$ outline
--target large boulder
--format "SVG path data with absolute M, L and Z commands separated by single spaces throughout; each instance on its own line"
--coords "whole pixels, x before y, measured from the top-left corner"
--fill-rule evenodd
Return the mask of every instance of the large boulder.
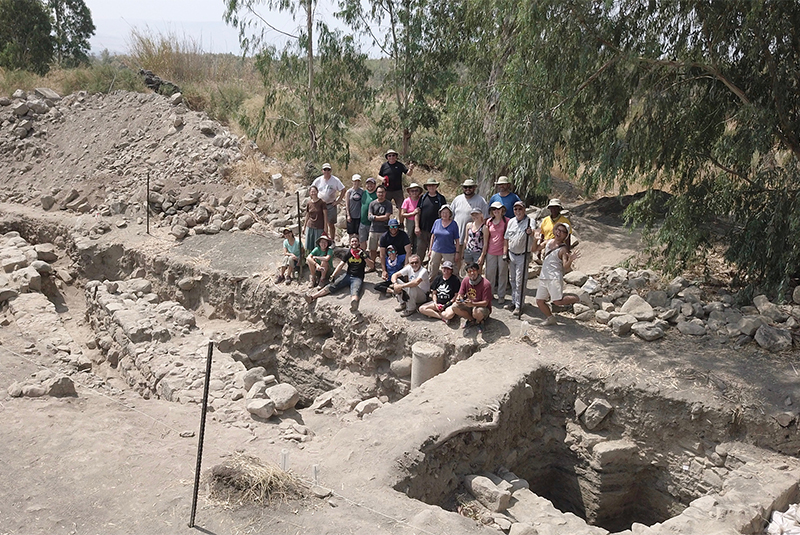
M 511 493 L 507 490 L 501 489 L 496 485 L 488 477 L 480 475 L 467 475 L 464 480 L 465 486 L 468 490 L 477 500 L 491 511 L 496 512 L 503 512 L 508 508 L 511 498 Z
M 640 321 L 652 321 L 655 317 L 655 313 L 651 305 L 643 298 L 636 294 L 632 294 L 620 309 L 622 313 L 630 314 Z
M 755 334 L 755 339 L 759 346 L 772 352 L 776 352 L 791 348 L 792 344 L 792 337 L 791 332 L 785 329 L 774 328 L 768 325 L 761 325 L 757 330 Z
M 295 387 L 286 383 L 282 383 L 268 388 L 265 393 L 269 398 L 275 402 L 275 409 L 282 411 L 294 408 L 300 398 L 299 393 Z

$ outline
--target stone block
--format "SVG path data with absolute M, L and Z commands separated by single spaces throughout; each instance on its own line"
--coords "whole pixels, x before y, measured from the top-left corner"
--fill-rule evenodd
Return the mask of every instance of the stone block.
M 607 400 L 600 398 L 593 400 L 582 416 L 584 423 L 589 430 L 593 430 L 598 427 L 613 409 L 612 405 Z
M 761 325 L 757 330 L 754 337 L 759 346 L 771 352 L 777 352 L 792 348 L 792 336 L 789 330 L 772 327 L 768 325 Z
M 631 331 L 638 337 L 647 341 L 653 341 L 662 338 L 665 334 L 663 329 L 659 326 L 651 322 L 646 322 L 642 321 L 635 324 L 631 327 Z
M 274 415 L 276 409 L 274 401 L 270 399 L 253 399 L 247 402 L 246 408 L 249 413 L 256 417 L 264 419 L 268 419 Z
M 633 316 L 628 314 L 624 314 L 614 317 L 609 320 L 608 324 L 611 328 L 613 333 L 619 336 L 627 335 L 631 330 L 632 326 L 637 323 L 638 320 Z
M 281 383 L 268 388 L 266 391 L 266 395 L 275 402 L 275 408 L 282 411 L 294 408 L 300 398 L 299 393 L 295 387 L 286 383 Z
M 483 505 L 492 512 L 503 512 L 508 508 L 511 498 L 511 492 L 499 489 L 489 478 L 479 475 L 469 475 L 465 477 L 464 483 L 469 492 Z
M 369 399 L 361 401 L 356 405 L 355 410 L 358 415 L 362 416 L 370 414 L 382 406 L 383 404 L 378 398 L 374 397 Z

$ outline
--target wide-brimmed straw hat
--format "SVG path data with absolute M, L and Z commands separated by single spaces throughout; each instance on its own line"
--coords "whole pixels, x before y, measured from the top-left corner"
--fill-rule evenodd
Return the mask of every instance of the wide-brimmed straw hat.
M 422 190 L 422 187 L 418 184 L 414 182 L 413 182 L 408 186 L 406 187 L 406 191 L 417 188 L 418 189 Z
M 425 183 L 424 186 L 433 185 L 439 186 L 439 182 L 434 178 L 429 178 Z
M 495 181 L 495 185 L 506 184 L 511 184 L 511 183 L 507 176 L 500 176 L 496 182 Z

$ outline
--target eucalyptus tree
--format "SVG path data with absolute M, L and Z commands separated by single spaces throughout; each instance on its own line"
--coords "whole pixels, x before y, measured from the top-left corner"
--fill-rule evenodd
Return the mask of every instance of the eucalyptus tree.
M 390 60 L 390 69 L 381 82 L 380 92 L 392 99 L 395 107 L 383 113 L 379 120 L 381 126 L 401 134 L 402 138 L 401 152 L 404 157 L 409 154 L 413 135 L 419 128 L 432 128 L 437 126 L 446 89 L 454 80 L 451 67 L 454 59 L 454 49 L 447 40 L 448 36 L 443 30 L 442 21 L 446 20 L 449 9 L 448 3 L 428 0 L 339 0 L 339 17 L 355 30 L 369 38 L 384 58 Z
M 255 120 L 243 120 L 251 135 L 269 134 L 288 142 L 290 156 L 304 157 L 312 162 L 320 155 L 346 165 L 349 161 L 349 144 L 347 138 L 348 126 L 371 102 L 373 92 L 368 88 L 369 71 L 366 66 L 366 55 L 359 51 L 353 38 L 331 30 L 323 21 L 315 22 L 316 0 L 226 0 L 225 21 L 239 29 L 241 44 L 246 53 L 253 53 L 266 90 L 264 103 Z M 288 32 L 269 23 L 269 10 L 285 11 L 303 15 L 303 23 Z M 271 32 L 278 32 L 289 38 L 281 51 L 266 41 Z
M 762 288 L 780 295 L 800 269 L 800 88 L 800 3 L 780 0 L 728 0 L 719 3 L 700 0 L 545 0 L 533 2 L 461 0 L 452 29 L 471 38 L 460 41 L 460 56 L 466 69 L 461 84 L 450 88 L 446 138 L 463 152 L 459 159 L 451 158 L 450 166 L 458 166 L 466 154 L 513 178 L 523 193 L 545 190 L 554 164 L 579 178 L 590 193 L 604 187 L 662 189 L 672 192 L 664 222 L 653 228 L 657 254 L 669 268 L 681 269 L 721 237 L 729 260 L 750 289 Z M 663 211 L 655 195 L 649 195 L 628 209 L 629 221 L 651 227 L 656 211 Z
M 49 15 L 43 4 L 38 0 L 0 0 L 0 67 L 12 70 L 27 70 L 42 75 L 48 72 L 53 58 L 54 42 L 51 36 L 51 27 Z
M 47 5 L 52 16 L 52 22 L 55 44 L 55 60 L 60 66 L 72 67 L 82 63 L 89 63 L 88 53 L 90 49 L 89 38 L 95 33 L 95 26 L 92 19 L 91 12 L 83 0 L 47 0 Z

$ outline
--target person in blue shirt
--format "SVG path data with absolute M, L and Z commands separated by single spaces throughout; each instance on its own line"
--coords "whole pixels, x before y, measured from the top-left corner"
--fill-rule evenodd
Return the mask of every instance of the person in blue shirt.
M 515 203 L 521 201 L 520 197 L 511 191 L 512 185 L 507 176 L 500 176 L 495 184 L 498 191 L 489 199 L 489 205 L 497 201 L 502 203 L 506 209 L 505 216 L 510 219 L 514 217 L 514 213 L 513 208 Z

